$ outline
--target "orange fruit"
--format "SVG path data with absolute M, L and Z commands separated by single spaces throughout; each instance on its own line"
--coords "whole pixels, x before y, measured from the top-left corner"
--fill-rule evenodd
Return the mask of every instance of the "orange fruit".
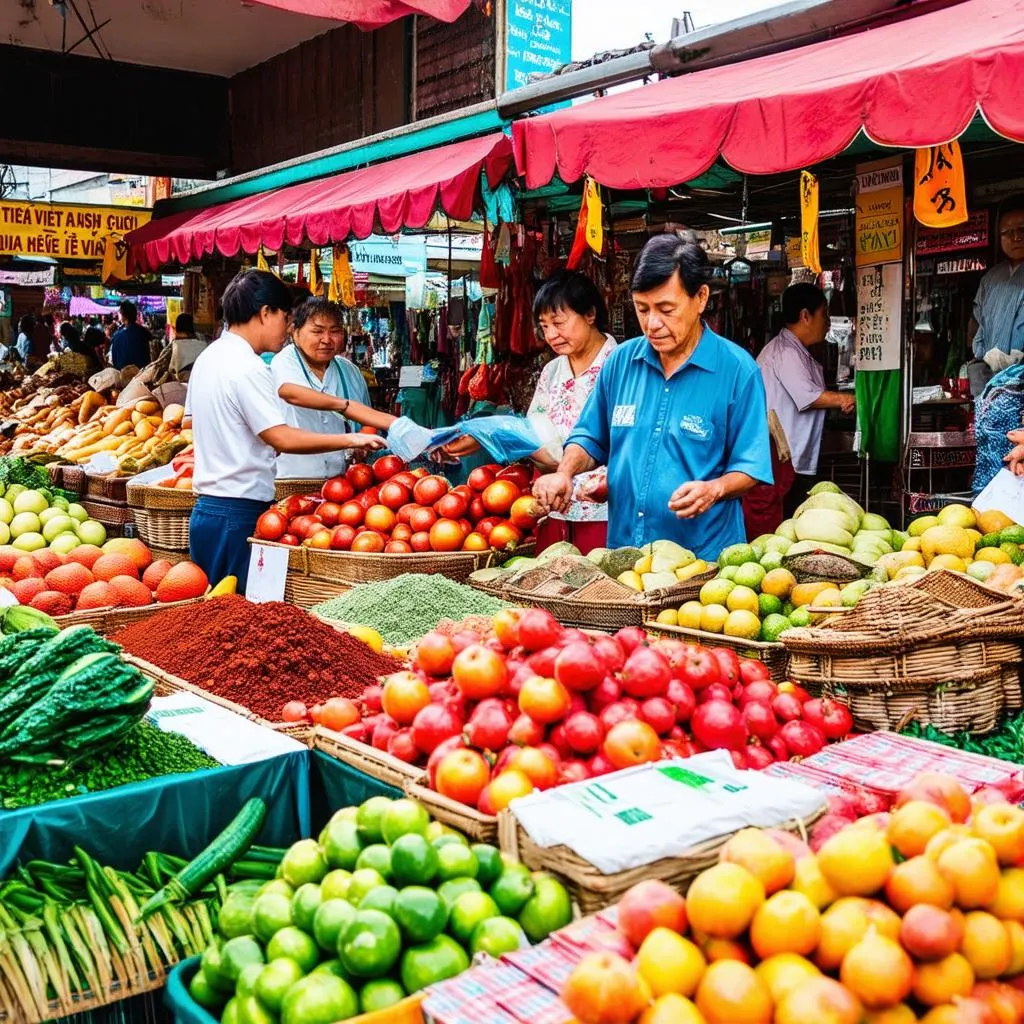
M 69 614 L 72 610 L 72 604 L 71 597 L 64 593 L 53 590 L 44 590 L 30 600 L 29 606 L 54 617 Z
M 791 953 L 782 953 L 770 957 L 755 966 L 755 972 L 768 988 L 774 1002 L 778 1004 L 786 993 L 811 978 L 820 977 L 822 973 L 813 963 L 801 956 Z
M 976 911 L 965 914 L 964 931 L 960 951 L 970 964 L 978 980 L 991 980 L 1005 973 L 1010 965 L 1013 951 L 1010 936 L 1002 921 L 990 913 Z
M 883 888 L 894 866 L 892 851 L 885 833 L 867 828 L 853 828 L 847 827 L 829 838 L 817 853 L 820 869 L 827 883 L 839 894 L 849 896 L 869 896 Z
M 46 576 L 46 584 L 49 589 L 70 595 L 78 595 L 84 587 L 96 580 L 92 572 L 83 565 L 77 562 L 72 561 L 50 571 Z
M 698 947 L 688 939 L 667 928 L 659 926 L 649 933 L 638 949 L 634 964 L 656 997 L 672 992 L 689 998 L 693 995 L 707 966 L 705 958 Z
M 572 971 L 563 988 L 561 998 L 573 1016 L 582 1021 L 633 1020 L 650 1004 L 651 993 L 643 979 L 628 961 L 613 952 L 598 952 L 585 955 Z
M 1024 925 L 1015 920 L 1003 922 L 1010 938 L 1011 950 L 1011 962 L 1006 971 L 1006 977 L 1014 977 L 1024 972 Z
M 997 917 L 1006 921 L 1024 921 L 1024 869 L 1015 867 L 1002 870 L 995 898 L 984 907 Z
M 768 988 L 758 977 L 752 968 L 735 960 L 722 960 L 710 965 L 705 972 L 698 987 L 695 1003 L 708 1024 L 771 1024 L 773 1017 L 773 1004 Z
M 104 554 L 94 562 L 92 571 L 97 580 L 110 581 L 114 576 L 127 575 L 138 578 L 140 574 L 135 562 L 126 556 L 119 554 Z
M 738 864 L 720 863 L 697 875 L 687 893 L 687 908 L 691 926 L 713 938 L 737 938 L 748 928 L 757 910 L 765 901 L 764 885 L 748 871 Z
M 895 866 L 885 886 L 886 900 L 899 913 L 906 913 L 913 905 L 928 904 L 947 910 L 952 907 L 955 894 L 953 884 L 939 870 L 935 861 L 925 855 L 917 855 Z
M 104 553 L 100 547 L 88 544 L 82 544 L 72 549 L 67 556 L 69 561 L 76 562 L 91 570 L 94 564 Z
M 821 917 L 821 938 L 814 958 L 816 963 L 822 970 L 833 971 L 838 969 L 847 953 L 865 936 L 872 925 L 882 934 L 893 940 L 898 939 L 901 925 L 900 917 L 888 907 L 880 902 L 861 898 L 849 897 L 838 900 Z
M 47 585 L 41 577 L 28 577 L 16 581 L 10 588 L 11 592 L 21 605 L 30 605 L 33 598 L 47 590 Z
M 819 977 L 810 979 L 788 991 L 778 1004 L 774 1018 L 775 1024 L 860 1024 L 863 1018 L 863 1007 L 853 993 L 831 978 Z
M 707 1024 L 694 1004 L 688 999 L 677 994 L 666 994 L 656 999 L 642 1014 L 639 1019 L 638 1024 Z
M 103 554 L 120 554 L 130 559 L 136 566 L 141 574 L 153 561 L 152 553 L 146 544 L 138 538 L 113 538 L 103 545 Z
M 203 597 L 209 586 L 207 576 L 200 567 L 189 561 L 185 561 L 173 566 L 163 577 L 156 589 L 157 602 L 166 603 Z
M 806 856 L 796 861 L 794 878 L 790 886 L 791 890 L 805 894 L 819 911 L 824 910 L 839 898 L 839 894 L 835 892 L 822 875 L 816 856 Z
M 792 853 L 785 849 L 759 828 L 744 828 L 729 838 L 720 851 L 719 861 L 739 864 L 761 881 L 768 896 L 788 886 L 795 876 L 795 861 Z
M 887 837 L 891 845 L 896 848 L 904 858 L 910 858 L 924 853 L 928 841 L 936 834 L 952 824 L 950 816 L 945 809 L 933 803 L 920 800 L 914 800 L 892 811 L 887 830 Z
M 993 847 L 982 839 L 968 838 L 954 843 L 940 853 L 937 860 L 939 871 L 953 885 L 955 904 L 963 909 L 973 909 L 985 906 L 997 898 L 1000 884 L 1000 870 Z
M 153 596 L 150 590 L 139 580 L 131 576 L 116 576 L 109 581 L 111 587 L 117 592 L 119 599 L 119 604 L 124 607 L 142 607 L 153 603 Z
M 42 548 L 32 553 L 32 558 L 43 575 L 64 564 L 65 564 L 65 557 L 59 553 L 48 548 Z
M 959 953 L 954 953 L 944 959 L 929 963 L 921 963 L 917 965 L 912 991 L 915 999 L 926 1006 L 934 1007 L 952 1002 L 954 996 L 967 997 L 970 993 L 975 982 L 974 971 L 967 959 Z
M 763 960 L 776 954 L 791 953 L 807 956 L 818 946 L 822 930 L 820 913 L 807 896 L 788 890 L 782 890 L 769 897 L 755 912 L 750 928 L 750 941 L 757 956 Z
M 916 1024 L 918 1018 L 908 1005 L 904 1003 L 882 1010 L 870 1011 L 865 1015 L 864 1024 Z
M 116 607 L 119 603 L 119 596 L 116 590 L 106 581 L 97 581 L 86 586 L 81 592 L 75 607 L 75 611 L 80 611 L 111 607 Z
M 859 999 L 868 1009 L 885 1009 L 899 1004 L 910 994 L 914 978 L 914 964 L 900 944 L 879 934 L 873 929 L 847 953 L 842 962 L 839 978 L 843 985 Z
M 173 566 L 174 563 L 166 559 L 159 559 L 152 562 L 144 571 L 142 577 L 142 581 L 151 592 L 155 592 L 159 584 L 167 573 Z

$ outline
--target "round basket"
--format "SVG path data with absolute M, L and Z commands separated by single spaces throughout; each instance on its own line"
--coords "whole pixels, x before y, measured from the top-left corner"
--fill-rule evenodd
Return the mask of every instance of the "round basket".
M 331 583 L 288 571 L 285 583 L 284 600 L 301 608 L 308 610 L 321 603 L 342 595 L 352 588 L 345 584 Z
M 148 546 L 175 551 L 187 552 L 189 548 L 189 529 L 190 515 L 151 509 L 134 509 L 134 516 L 140 537 Z
M 127 501 L 133 508 L 189 514 L 194 506 L 197 496 L 192 489 L 167 488 L 158 486 L 133 484 L 129 483 L 126 489 Z
M 280 501 L 293 495 L 316 495 L 318 498 L 325 480 L 316 478 L 293 478 L 289 479 L 278 479 L 275 483 L 275 500 Z
M 105 525 L 119 528 L 133 521 L 133 511 L 125 504 L 116 504 L 111 502 L 83 499 L 81 503 L 90 518 L 94 519 Z

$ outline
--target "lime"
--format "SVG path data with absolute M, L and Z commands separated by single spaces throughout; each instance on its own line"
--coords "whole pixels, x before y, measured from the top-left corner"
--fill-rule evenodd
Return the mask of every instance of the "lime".
M 318 838 L 318 841 L 321 847 L 325 846 L 328 830 L 332 827 L 344 822 L 348 822 L 355 825 L 358 811 L 358 807 L 346 807 L 335 812 L 321 832 Z
M 345 981 L 351 983 L 351 978 L 343 968 L 339 959 L 335 957 L 322 962 L 314 969 L 313 974 L 324 973 L 340 978 Z
M 268 942 L 277 931 L 292 924 L 292 898 L 277 892 L 269 892 L 258 897 L 253 906 L 252 929 L 256 937 L 264 942 Z
M 729 546 L 721 551 L 718 562 L 720 566 L 740 566 L 745 563 L 757 561 L 754 550 L 749 544 L 741 543 Z
M 239 996 L 245 996 L 254 995 L 256 982 L 263 970 L 265 965 L 258 963 L 251 963 L 243 967 L 238 977 L 236 984 L 235 994 Z
M 479 867 L 476 856 L 468 846 L 455 843 L 443 846 L 438 852 L 438 869 L 437 876 L 442 882 L 457 878 L 475 878 Z
M 189 991 L 191 996 L 199 1005 L 208 1010 L 215 1013 L 227 1002 L 227 994 L 211 986 L 201 970 L 197 970 L 189 984 Z
M 547 938 L 550 933 L 568 925 L 572 919 L 572 909 L 570 897 L 562 884 L 548 874 L 535 877 L 535 891 L 517 917 L 530 942 L 537 943 Z
M 281 878 L 278 877 L 263 884 L 257 893 L 257 897 L 272 893 L 274 893 L 285 896 L 290 901 L 294 895 L 294 888 Z
M 773 614 L 780 614 L 783 606 L 781 599 L 773 595 L 763 593 L 759 595 L 759 614 L 762 619 Z
M 795 627 L 807 627 L 811 625 L 811 617 L 810 613 L 806 607 L 801 607 L 795 609 L 789 617 L 790 624 Z
M 724 579 L 730 582 L 734 581 L 739 569 L 739 566 L 725 566 L 720 571 L 716 578 L 720 579 Z
M 255 993 L 261 1004 L 273 1013 L 279 1013 L 283 999 L 288 989 L 303 976 L 302 970 L 296 962 L 288 958 L 281 958 L 272 961 L 263 967 L 255 985 Z
M 466 892 L 457 898 L 451 909 L 447 929 L 453 937 L 467 947 L 473 932 L 478 925 L 489 918 L 500 916 L 496 902 L 485 892 Z
M 218 929 L 225 938 L 229 939 L 252 933 L 252 920 L 255 898 L 253 894 L 245 892 L 231 892 L 222 905 L 218 918 Z
M 390 848 L 381 842 L 364 848 L 356 862 L 356 870 L 369 869 L 377 871 L 385 880 L 390 880 L 392 873 Z
M 347 820 L 332 820 L 325 829 L 324 851 L 327 863 L 330 868 L 338 868 L 350 871 L 354 869 L 362 847 L 357 828 L 354 822 Z
M 468 878 L 456 878 L 443 883 L 437 889 L 438 894 L 449 910 L 457 898 L 465 892 L 481 892 L 482 888 L 476 879 Z
M 272 960 L 286 957 L 295 961 L 305 973 L 311 971 L 317 964 L 320 958 L 320 952 L 317 944 L 313 937 L 295 926 L 289 926 L 277 932 L 266 945 L 267 959 Z
M 396 1005 L 405 998 L 405 992 L 399 983 L 390 979 L 376 979 L 366 983 L 359 994 L 361 1013 L 372 1013 L 384 1010 Z
M 321 897 L 323 901 L 334 899 L 346 899 L 348 894 L 352 876 L 350 871 L 339 869 L 329 871 L 320 884 Z
M 304 839 L 292 845 L 284 856 L 281 865 L 282 878 L 295 889 L 307 883 L 319 883 L 327 872 L 328 865 L 316 839 Z
M 243 996 L 239 994 L 236 998 L 238 1002 L 238 1013 L 241 1024 L 276 1024 L 276 1019 L 259 1001 L 254 995 Z
M 452 841 L 460 842 L 464 845 L 468 845 L 468 840 L 461 833 L 438 821 L 434 821 L 428 826 L 426 837 L 436 847 Z
M 251 936 L 241 936 L 225 943 L 221 950 L 222 971 L 224 976 L 236 983 L 245 966 L 252 964 L 262 964 L 265 960 L 259 943 Z
M 382 839 L 389 845 L 393 845 L 401 837 L 408 834 L 417 834 L 425 837 L 430 823 L 430 817 L 424 806 L 413 800 L 406 798 L 393 801 L 384 813 L 381 824 Z
M 482 886 L 488 886 L 500 876 L 504 866 L 499 850 L 490 844 L 477 843 L 472 845 L 471 849 L 477 859 L 478 867 L 476 877 Z
M 353 873 L 349 888 L 348 901 L 357 906 L 369 891 L 387 883 L 379 872 L 371 868 L 364 868 Z
M 393 912 L 395 901 L 398 895 L 398 890 L 389 885 L 382 885 L 372 890 L 363 897 L 359 904 L 359 910 L 372 909 L 381 911 L 393 917 Z
M 392 804 L 392 799 L 381 796 L 376 796 L 369 799 L 359 806 L 356 818 L 357 831 L 361 842 L 365 845 L 382 842 L 383 838 L 382 828 L 383 816 Z
M 401 950 L 401 939 L 398 926 L 388 915 L 376 910 L 359 910 L 342 935 L 339 944 L 339 956 L 343 968 L 354 976 L 368 978 L 380 977 L 388 973 L 397 961 Z
M 437 852 L 424 836 L 416 833 L 408 833 L 397 838 L 390 848 L 390 866 L 394 880 L 399 886 L 412 885 L 426 885 L 432 882 L 437 875 L 439 863 Z
M 356 911 L 353 905 L 343 900 L 328 900 L 323 902 L 314 915 L 313 933 L 317 943 L 323 951 L 332 954 L 336 953 L 340 935 L 355 916 Z
M 763 621 L 761 627 L 761 640 L 768 642 L 777 642 L 781 634 L 792 627 L 790 619 L 783 615 L 779 614 L 769 614 Z
M 234 993 L 234 980 L 228 977 L 224 969 L 220 946 L 212 943 L 203 953 L 200 963 L 200 970 L 207 985 L 210 989 L 230 995 Z
M 515 919 L 503 916 L 494 916 L 480 922 L 472 933 L 469 947 L 471 955 L 483 952 L 497 959 L 506 953 L 511 953 L 529 944 L 520 925 Z
M 242 1024 L 239 1009 L 239 1000 L 233 997 L 224 1007 L 220 1020 L 222 1024 Z
M 535 885 L 532 875 L 523 864 L 506 864 L 502 873 L 488 891 L 503 915 L 513 917 L 517 916 L 534 893 Z
M 300 886 L 292 900 L 291 908 L 292 918 L 295 924 L 304 931 L 311 934 L 313 927 L 313 920 L 315 913 L 322 901 L 321 886 L 314 883 L 307 883 Z
M 332 1024 L 356 1016 L 359 1012 L 359 1003 L 354 989 L 343 980 L 327 973 L 309 975 L 301 979 L 288 989 L 281 1006 L 281 1024 Z
M 756 590 L 760 587 L 761 582 L 767 571 L 763 566 L 756 562 L 752 562 L 741 565 L 738 569 L 733 581 L 739 586 L 747 587 Z M 765 557 L 763 552 L 760 557 Z
M 431 985 L 455 976 L 467 970 L 470 964 L 469 958 L 465 950 L 452 938 L 442 934 L 429 942 L 409 948 L 402 956 L 400 974 L 404 989 L 411 994 Z
M 400 891 L 395 902 L 392 915 L 399 926 L 404 938 L 415 944 L 431 940 L 445 929 L 448 918 L 448 910 L 445 902 L 439 894 L 433 890 L 422 886 L 409 886 Z

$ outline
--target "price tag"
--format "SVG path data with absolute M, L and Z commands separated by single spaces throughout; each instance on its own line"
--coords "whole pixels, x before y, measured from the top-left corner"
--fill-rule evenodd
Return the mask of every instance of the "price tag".
M 1017 522 L 1024 521 L 1024 478 L 1017 477 L 1007 469 L 1001 469 L 973 502 L 973 507 L 981 511 L 997 510 Z
M 263 603 L 271 601 L 283 601 L 288 564 L 289 549 L 285 547 L 275 547 L 253 544 L 251 548 L 249 570 L 246 591 L 246 598 L 253 603 Z

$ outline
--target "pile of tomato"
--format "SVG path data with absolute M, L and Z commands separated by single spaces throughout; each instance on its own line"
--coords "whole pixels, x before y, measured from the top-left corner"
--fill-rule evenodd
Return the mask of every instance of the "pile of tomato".
M 810 756 L 830 741 L 846 737 L 853 724 L 848 709 L 837 703 L 814 698 L 793 683 L 773 683 L 764 664 L 724 648 L 711 649 L 665 637 L 650 641 L 642 628 L 628 627 L 611 636 L 562 627 L 545 609 L 511 609 L 497 613 L 486 636 L 468 629 L 451 637 L 435 631 L 417 644 L 409 668 L 365 689 L 361 701 L 364 718 L 343 728 L 345 734 L 426 769 L 431 788 L 491 815 L 526 793 L 665 758 L 684 757 L 711 749 L 726 749 L 739 768 L 764 768 L 778 760 Z
M 371 464 L 355 463 L 343 475 L 326 480 L 319 494 L 293 495 L 274 505 L 258 519 L 255 534 L 258 539 L 318 549 L 370 553 L 395 553 L 512 550 L 528 536 L 544 512 L 530 493 L 533 470 L 519 463 L 503 468 L 498 463 L 473 469 L 466 484 L 452 487 L 447 479 L 421 468 L 411 470 L 400 458 L 388 455 Z

